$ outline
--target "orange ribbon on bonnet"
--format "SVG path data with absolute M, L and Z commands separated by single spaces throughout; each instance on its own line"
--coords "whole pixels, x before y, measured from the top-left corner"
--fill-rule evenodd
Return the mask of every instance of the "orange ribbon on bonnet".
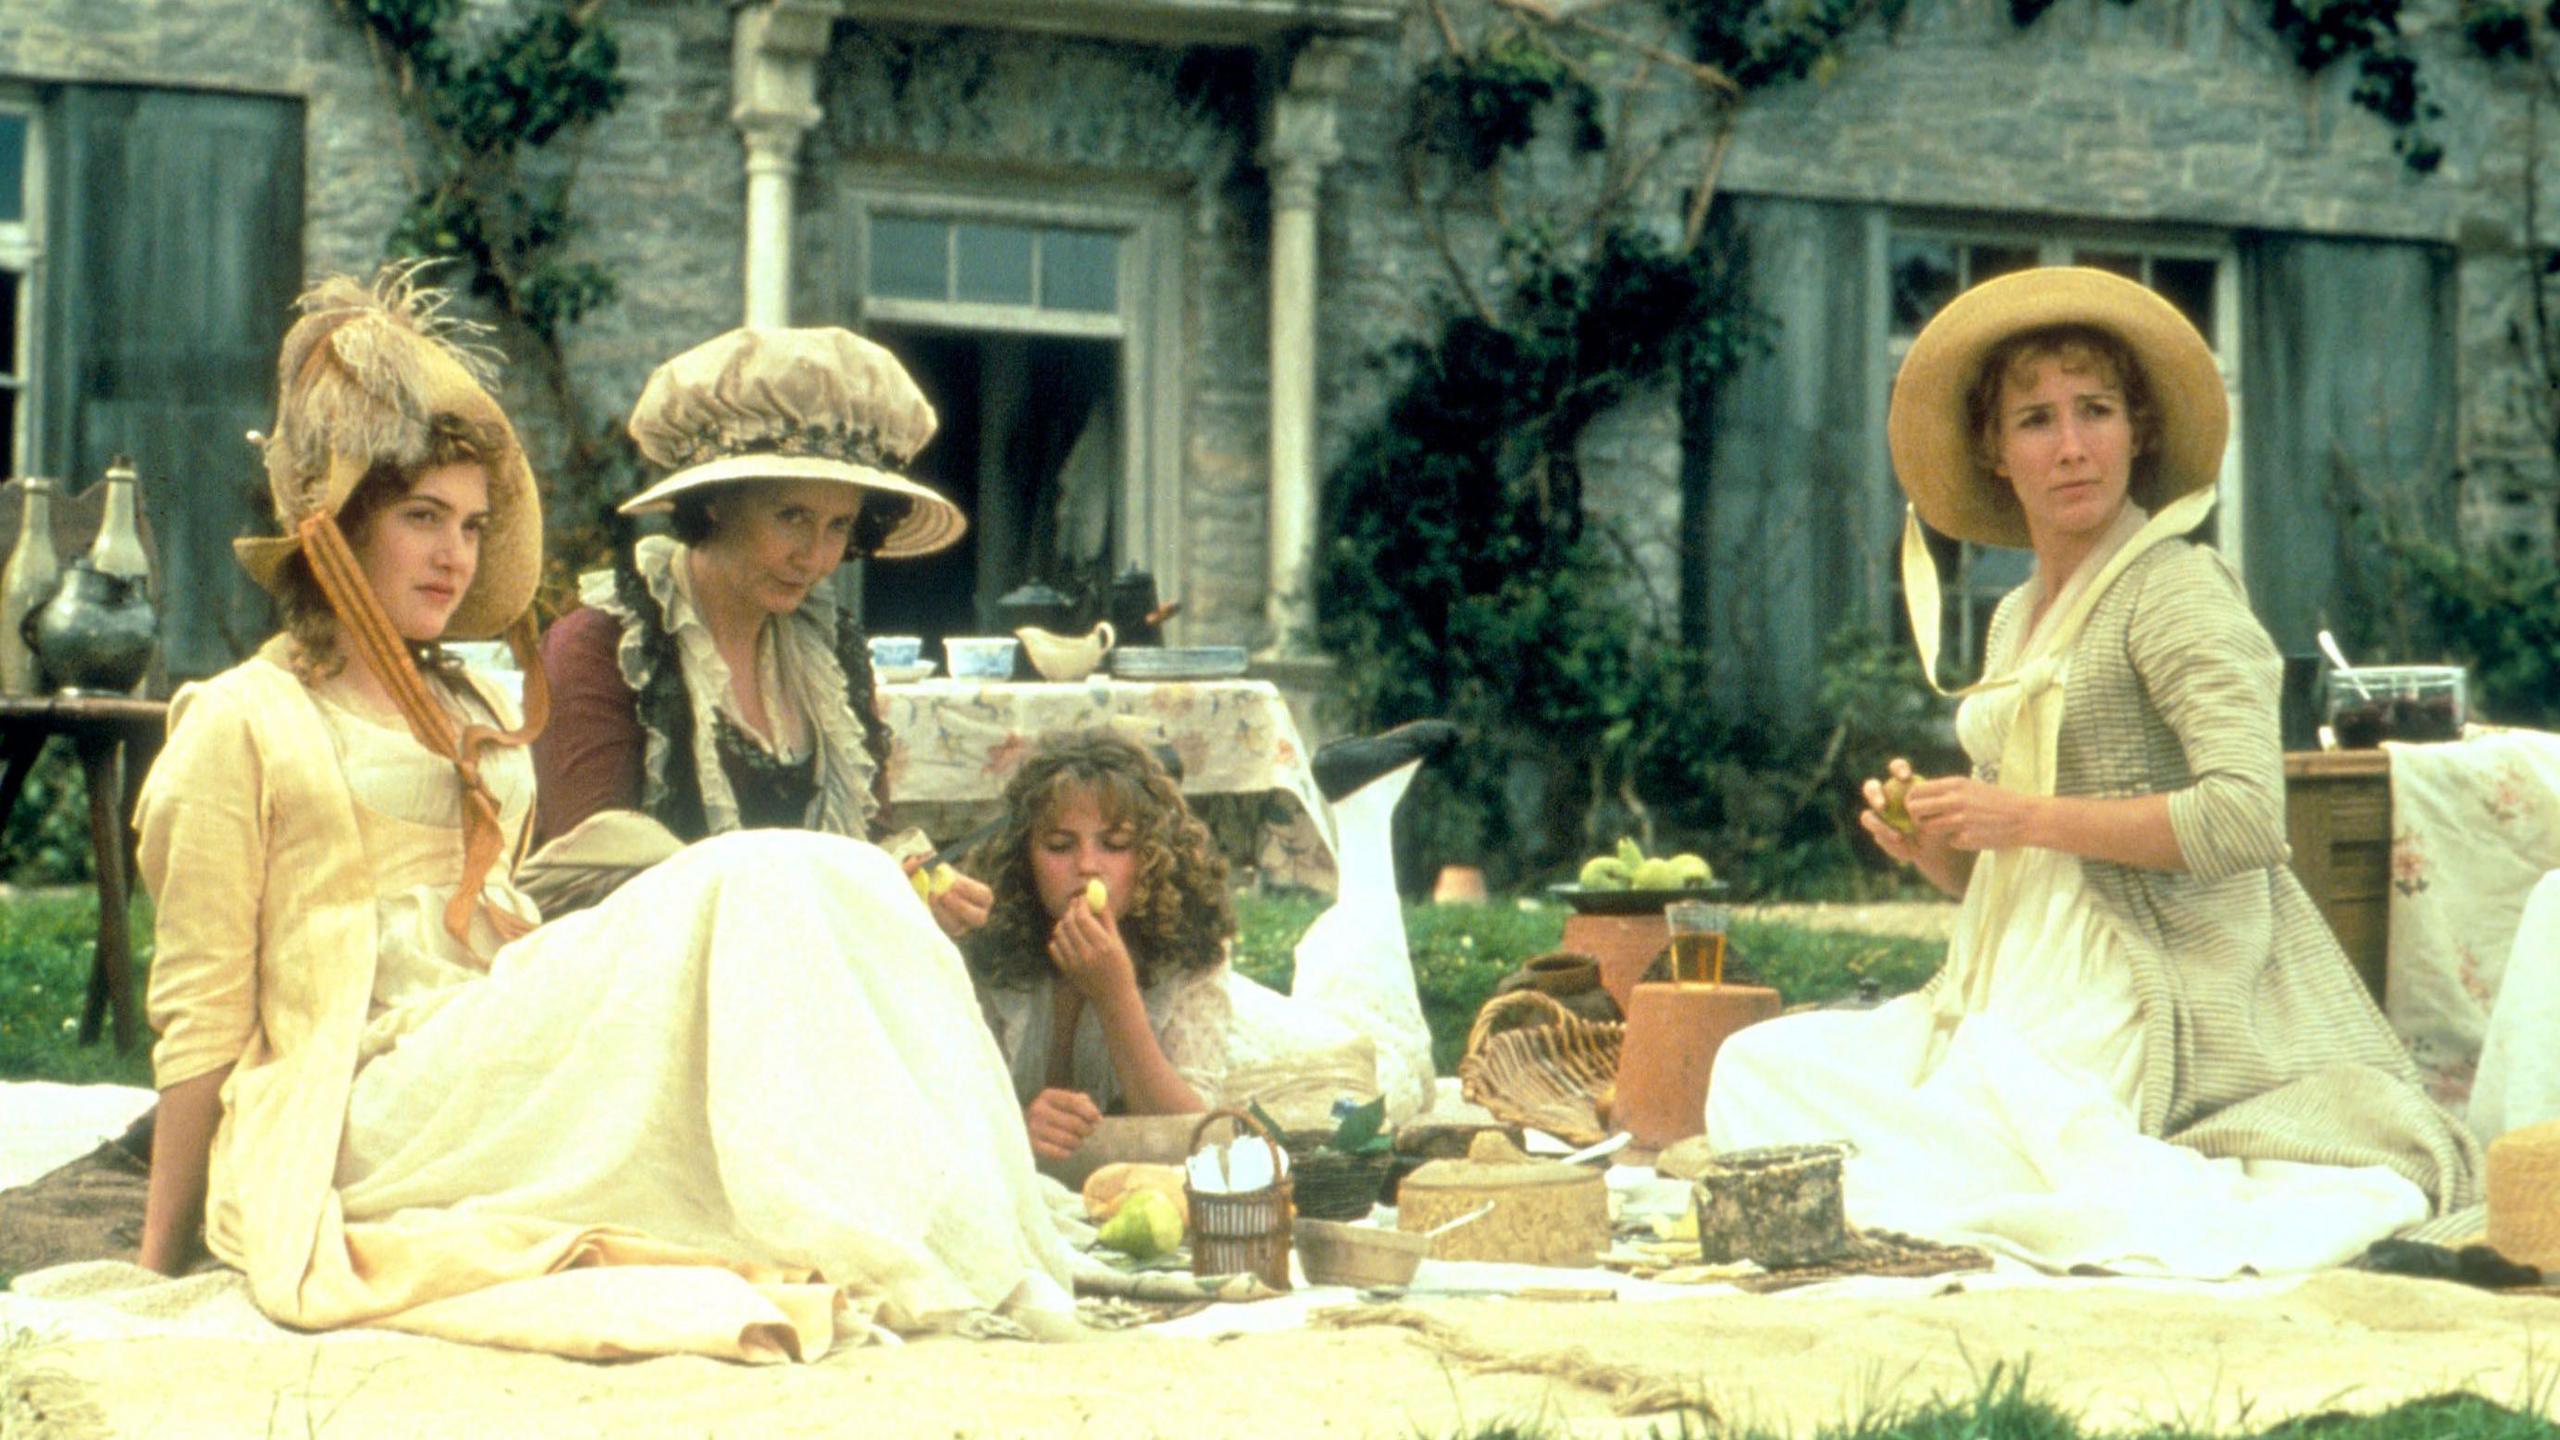
M 482 889 L 503 848 L 504 836 L 499 804 L 480 773 L 480 755 L 491 746 L 527 746 L 546 726 L 550 701 L 547 679 L 536 650 L 536 633 L 530 610 L 511 623 L 505 636 L 524 676 L 523 722 L 514 730 L 503 731 L 479 723 L 462 724 L 434 699 L 404 639 L 397 633 L 333 516 L 317 515 L 302 521 L 296 534 L 320 589 L 340 621 L 347 640 L 384 683 L 420 745 L 452 762 L 462 783 L 464 862 L 461 880 L 443 915 L 447 931 L 468 948 L 470 919 L 475 905 L 484 909 L 501 941 L 516 939 L 533 928 L 517 916 L 484 902 Z

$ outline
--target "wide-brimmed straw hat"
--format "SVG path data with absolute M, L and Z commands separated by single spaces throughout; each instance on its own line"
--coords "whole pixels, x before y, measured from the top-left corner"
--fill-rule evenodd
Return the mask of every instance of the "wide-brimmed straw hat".
M 2132 501 L 2154 514 L 2169 501 L 2217 482 L 2229 426 L 2228 399 L 2211 351 L 2194 326 L 2176 307 L 2141 285 L 2105 270 L 2045 266 L 2004 275 L 1966 290 L 1938 312 L 1913 343 L 1895 380 L 1888 418 L 1889 447 L 1896 476 L 1923 522 L 1942 533 L 1963 541 L 2015 548 L 2030 546 L 2023 513 L 2009 487 L 1983 462 L 1972 429 L 1967 402 L 1989 354 L 2001 342 L 2026 331 L 2080 324 L 2107 332 L 2122 341 L 2140 364 L 2159 417 L 2158 453 L 2136 463 Z
M 313 515 L 336 515 L 369 469 L 386 463 L 411 473 L 432 463 L 437 418 L 450 416 L 499 441 L 498 453 L 484 457 L 491 510 L 474 578 L 447 626 L 446 639 L 482 639 L 498 635 L 529 606 L 539 579 L 542 524 L 538 491 L 517 434 L 487 387 L 489 362 L 454 341 L 470 328 L 441 317 L 445 293 L 417 284 L 421 265 L 386 266 L 369 285 L 345 275 L 325 279 L 298 299 L 301 318 L 288 330 L 279 357 L 279 397 L 276 424 L 260 442 L 282 536 L 234 539 L 235 556 L 262 588 L 279 593 L 284 563 L 301 549 L 295 531 Z
M 963 512 L 936 491 L 899 473 L 937 431 L 936 413 L 905 369 L 886 348 L 842 328 L 749 327 L 738 328 L 666 360 L 650 377 L 628 423 L 629 434 L 652 464 L 671 472 L 624 503 L 620 510 L 634 514 L 670 509 L 676 495 L 697 488 L 762 479 L 831 481 L 910 500 L 908 511 L 873 553 L 883 559 L 929 554 L 957 542 L 967 529 Z

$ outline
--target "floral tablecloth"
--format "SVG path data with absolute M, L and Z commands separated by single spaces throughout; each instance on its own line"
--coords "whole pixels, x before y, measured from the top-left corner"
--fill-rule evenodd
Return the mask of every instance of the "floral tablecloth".
M 2455 743 L 2391 745 L 2392 843 L 2385 1012 L 2413 1051 L 2437 1099 L 2461 1115 L 2470 1100 L 2483 1043 L 2513 955 L 2526 955 L 2530 964 L 2560 964 L 2560 936 L 2519 936 L 2528 898 L 2547 872 L 2560 868 L 2560 735 L 2523 731 L 2487 731 Z
M 940 679 L 879 687 L 885 717 L 894 735 L 889 782 L 900 820 L 945 840 L 992 815 L 1003 788 L 1041 735 L 1114 724 L 1146 743 L 1168 745 L 1182 764 L 1181 788 L 1232 862 L 1256 866 L 1267 880 L 1331 890 L 1335 881 L 1330 809 L 1315 786 L 1306 746 L 1276 686 L 1256 680 L 1138 683 L 1097 678 L 1085 683 L 981 683 Z

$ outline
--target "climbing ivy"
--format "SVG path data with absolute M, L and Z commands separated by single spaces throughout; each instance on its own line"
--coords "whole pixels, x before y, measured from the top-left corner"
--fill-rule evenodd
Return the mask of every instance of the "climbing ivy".
M 634 460 L 616 425 L 590 423 L 563 350 L 565 330 L 616 298 L 615 281 L 600 265 L 569 257 L 578 228 L 570 203 L 575 168 L 548 152 L 609 114 L 625 95 L 618 43 L 602 17 L 602 0 L 533 0 L 493 27 L 465 0 L 331 0 L 365 34 L 424 145 L 424 160 L 411 156 L 416 191 L 386 243 L 393 255 L 447 257 L 459 263 L 462 288 L 485 302 L 512 334 L 507 348 L 519 362 L 529 359 L 561 427 L 565 448 L 559 462 L 544 468 L 550 496 L 552 564 L 565 569 L 604 550 L 610 497 L 625 489 Z
M 1862 27 L 1896 25 L 1907 0 L 1651 0 L 1648 6 L 1552 7 L 1541 0 L 1479 0 L 1470 38 L 1455 0 L 1421 0 L 1445 44 L 1418 72 L 1404 146 L 1409 194 L 1448 271 L 1428 337 L 1378 356 L 1391 396 L 1328 476 L 1316 585 L 1318 642 L 1338 659 L 1353 723 L 1370 727 L 1425 715 L 1449 715 L 1477 733 L 1477 744 L 1416 790 L 1407 872 L 1427 876 L 1438 861 L 1486 863 L 1515 883 L 1623 830 L 1668 829 L 1751 864 L 1760 883 L 1849 852 L 1823 802 L 1927 709 L 1907 655 L 1864 632 L 1836 643 L 1821 688 L 1840 719 L 1828 735 L 1781 736 L 1741 723 L 1711 683 L 1698 620 L 1646 593 L 1628 541 L 1585 518 L 1577 448 L 1590 421 L 1647 385 L 1668 384 L 1693 439 L 1716 386 L 1753 344 L 1761 325 L 1739 284 L 1745 256 L 1707 217 L 1733 120 L 1756 97 L 1793 83 L 1830 80 L 1843 42 Z M 2262 0 L 2267 25 L 2306 75 L 2353 64 L 2353 100 L 2392 127 L 2396 151 L 2419 174 L 2441 163 L 2434 105 L 2403 32 L 2402 0 Z M 1554 130 L 1598 194 L 1587 206 L 1559 198 L 1547 170 L 1537 211 L 1515 216 L 1501 186 L 1505 162 Z M 2487 58 L 2535 55 L 2539 22 L 2560 20 L 2560 0 L 2529 16 L 2510 0 L 2463 0 L 2464 35 Z M 1670 76 L 1693 86 L 1689 117 L 1637 139 L 1631 99 Z M 1699 166 L 1684 195 L 1647 178 L 1693 138 Z M 1490 217 L 1500 238 L 1491 255 L 1464 253 L 1450 216 Z M 2560 306 L 2536 306 L 2535 342 L 2560 377 Z M 2034 25 L 2053 0 L 2009 0 L 2015 25 Z
M 1875 0 L 1654 0 L 1653 27 L 1611 30 L 1519 0 L 1491 0 L 1494 14 L 1472 42 L 1437 4 L 1446 53 L 1419 68 L 1406 140 L 1414 200 L 1443 246 L 1448 284 L 1434 335 L 1379 358 L 1394 381 L 1389 400 L 1328 477 L 1317 576 L 1317 642 L 1341 660 L 1341 683 L 1358 724 L 1373 726 L 1429 714 L 1454 717 L 1477 738 L 1454 762 L 1436 767 L 1411 798 L 1408 873 L 1427 875 L 1443 860 L 1491 864 L 1499 880 L 1515 884 L 1624 829 L 1653 841 L 1712 834 L 1717 855 L 1750 859 L 1755 881 L 1796 881 L 1806 847 L 1845 857 L 1827 807 L 1788 799 L 1812 787 L 1754 785 L 1752 775 L 1829 773 L 1857 748 L 1835 736 L 1825 755 L 1748 723 L 1715 692 L 1709 655 L 1683 639 L 1675 601 L 1646 593 L 1628 552 L 1635 539 L 1586 518 L 1579 455 L 1589 425 L 1646 387 L 1665 387 L 1684 416 L 1702 415 L 1713 387 L 1758 343 L 1765 326 L 1743 297 L 1743 252 L 1731 234 L 1707 223 L 1707 204 L 1734 116 L 1752 94 L 1817 74 L 1840 35 L 1893 7 Z M 1591 201 L 1510 219 L 1501 200 L 1501 164 L 1553 126 L 1590 181 Z M 1439 226 L 1445 212 L 1480 205 L 1492 210 L 1500 235 L 1489 265 L 1469 266 Z M 1667 79 L 1695 91 L 1693 111 L 1634 137 L 1628 99 Z M 1687 191 L 1648 182 L 1653 169 L 1694 153 L 1699 168 Z M 1871 645 L 1838 663 L 1892 672 Z M 1434 163 L 1445 173 L 1435 194 L 1423 177 Z

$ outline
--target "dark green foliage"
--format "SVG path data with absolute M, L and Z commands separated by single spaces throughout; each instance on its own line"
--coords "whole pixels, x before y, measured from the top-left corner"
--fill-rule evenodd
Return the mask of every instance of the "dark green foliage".
M 1729 251 L 1706 245 L 1681 254 L 1640 232 L 1609 230 L 1578 258 L 1537 232 L 1515 232 L 1507 251 L 1512 281 L 1498 317 L 1451 315 L 1438 348 L 1403 350 L 1404 381 L 1330 478 L 1318 584 L 1319 640 L 1342 660 L 1348 698 L 1364 729 L 1433 714 L 1453 717 L 1479 737 L 1413 806 L 1424 820 L 1454 791 L 1460 818 L 1441 817 L 1442 859 L 1468 859 L 1478 843 L 1497 855 L 1520 850 L 1501 797 L 1509 767 L 1525 753 L 1546 768 L 1616 786 L 1650 730 L 1695 714 L 1700 669 L 1628 600 L 1614 556 L 1584 530 L 1574 444 L 1585 426 L 1647 380 L 1667 373 L 1687 384 L 1730 368 L 1752 331 L 1740 314 Z
M 2472 705 L 2481 719 L 2541 729 L 2560 729 L 2560 564 L 2549 552 L 2516 554 L 2476 550 L 2385 529 L 2378 537 L 2384 552 L 2422 613 L 2437 651 L 2471 666 Z
M 471 292 L 493 301 L 541 342 L 555 343 L 561 329 L 613 298 L 614 284 L 598 266 L 565 260 L 558 253 L 573 233 L 564 180 L 534 180 L 518 173 L 520 156 L 607 114 L 622 98 L 618 45 L 599 20 L 594 0 L 569 0 L 537 10 L 469 53 L 452 37 L 464 19 L 457 0 L 339 0 L 340 7 L 396 58 L 439 163 L 391 238 L 394 254 L 462 256 L 469 264 Z
M 1514 27 L 1494 35 L 1477 52 L 1449 55 L 1425 65 L 1418 74 L 1412 135 L 1423 148 L 1448 156 L 1477 171 L 1490 170 L 1505 154 L 1525 146 L 1534 136 L 1540 111 L 1550 102 L 1561 101 L 1572 119 L 1575 148 L 1589 153 L 1604 147 L 1608 138 L 1600 120 L 1598 92 L 1532 32 Z
M 2529 60 L 2532 55 L 2532 40 L 2529 22 L 2523 10 L 2502 0 L 2470 0 L 2460 10 L 2460 23 L 2465 38 L 2483 59 L 2493 61 L 2504 59 Z
M 67 743 L 48 745 L 36 760 L 6 825 L 5 845 L 0 847 L 0 873 L 10 884 L 25 886 L 89 882 L 93 874 L 85 776 Z
M 1885 8 L 1864 0 L 1796 0 L 1792 3 L 1772 3 L 1768 0 L 1663 0 L 1664 10 L 1687 30 L 1695 57 L 1719 69 L 1747 93 L 1782 84 L 1810 75 L 1841 37 L 1873 11 Z M 2012 0 L 2013 14 L 2021 0 Z

